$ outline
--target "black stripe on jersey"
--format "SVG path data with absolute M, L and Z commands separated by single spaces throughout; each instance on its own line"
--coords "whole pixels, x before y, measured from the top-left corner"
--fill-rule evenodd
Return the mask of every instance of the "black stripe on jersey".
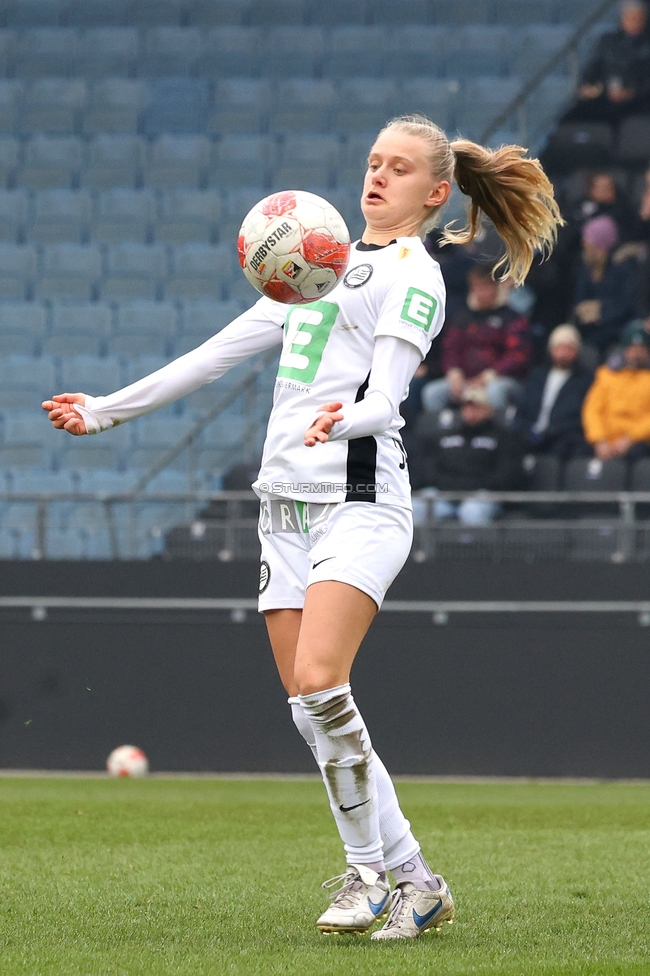
M 348 440 L 348 447 L 346 483 L 353 489 L 347 492 L 345 501 L 353 501 L 376 502 L 376 492 L 374 488 L 376 481 L 377 442 L 374 435 Z M 369 373 L 364 382 L 359 388 L 355 398 L 355 403 L 362 400 L 368 387 L 370 374 Z M 356 485 L 372 486 L 372 491 L 367 490 L 357 491 Z

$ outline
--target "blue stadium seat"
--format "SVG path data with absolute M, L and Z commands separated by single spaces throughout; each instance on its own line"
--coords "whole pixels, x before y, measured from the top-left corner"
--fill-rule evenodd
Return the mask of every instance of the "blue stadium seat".
M 84 114 L 83 129 L 86 134 L 107 133 L 136 133 L 140 114 L 149 100 L 151 87 L 149 82 L 142 79 L 109 78 L 95 82 L 91 93 L 89 105 Z
M 140 27 L 171 26 L 180 25 L 188 5 L 187 0 L 132 0 L 129 10 L 129 22 Z
M 308 185 L 328 186 L 334 179 L 340 152 L 340 139 L 334 135 L 301 135 L 295 134 L 287 136 L 281 147 L 279 164 L 274 173 L 273 180 L 278 189 L 289 187 L 299 188 Z
M 88 300 L 96 296 L 96 290 L 102 271 L 102 257 L 98 246 L 65 243 L 61 244 L 44 245 L 43 254 L 42 275 L 34 290 L 38 297 L 53 299 L 67 299 Z
M 147 135 L 153 136 L 165 133 L 184 134 L 203 132 L 208 117 L 209 101 L 209 84 L 206 79 L 176 77 L 158 81 L 153 84 L 150 102 L 143 112 L 141 118 L 143 129 Z
M 487 24 L 492 21 L 494 10 L 493 0 L 431 0 L 432 22 L 439 24 L 445 24 L 457 26 L 469 24 Z
M 186 301 L 181 304 L 180 319 L 180 335 L 194 340 L 194 345 L 200 344 L 218 332 L 242 313 L 241 303 L 234 301 L 218 301 L 207 299 L 201 299 L 193 301 Z
M 396 113 L 403 114 L 423 113 L 443 128 L 450 128 L 455 124 L 461 99 L 461 84 L 455 80 L 444 80 L 427 77 L 415 77 L 403 81 L 398 90 L 396 100 Z
M 268 185 L 269 174 L 277 156 L 276 143 L 268 136 L 231 134 L 223 137 L 213 148 L 213 159 L 209 177 L 211 186 L 221 189 L 223 187 L 232 188 Z
M 37 253 L 33 245 L 0 244 L 0 299 L 21 301 L 29 297 L 37 271 Z
M 70 438 L 60 456 L 60 467 L 65 470 L 74 471 L 92 468 L 114 468 L 117 464 L 117 452 L 111 444 L 108 436 L 99 438 Z
M 244 218 L 251 209 L 269 193 L 268 189 L 260 186 L 248 186 L 240 189 L 230 189 L 223 192 L 224 207 L 219 226 L 219 239 L 223 242 L 235 241 Z
M 218 27 L 208 32 L 205 52 L 196 65 L 199 74 L 218 78 L 239 77 L 257 77 L 259 73 L 260 59 L 267 48 L 258 28 L 234 27 Z
M 153 415 L 141 419 L 138 432 L 138 447 L 148 448 L 166 449 L 179 441 L 195 424 L 194 418 L 190 416 L 174 417 L 160 417 Z M 129 466 L 139 467 L 140 465 L 133 463 L 129 457 Z
M 39 190 L 58 188 L 70 188 L 81 167 L 83 150 L 81 140 L 74 136 L 55 136 L 35 135 L 26 143 L 24 153 L 24 164 L 17 172 L 17 181 L 19 185 L 32 189 Z
M 516 27 L 537 24 L 552 23 L 555 18 L 556 6 L 556 0 L 494 0 L 496 22 L 507 26 Z
M 13 72 L 13 66 L 16 42 L 16 33 L 14 30 L 0 29 L 0 75 L 4 76 Z
M 92 200 L 87 190 L 70 190 L 54 189 L 35 194 L 33 201 L 33 216 L 27 232 L 27 239 L 31 242 L 53 243 L 66 242 L 80 243 L 87 238 L 92 212 Z
M 2 428 L 3 432 L 3 443 L 9 445 L 44 444 L 49 425 L 40 423 L 42 418 L 39 414 L 35 405 L 32 411 L 15 411 L 9 412 L 4 416 Z M 56 433 L 50 425 L 50 429 Z
M 387 52 L 389 48 L 389 35 L 383 27 L 364 27 L 350 26 L 335 28 L 330 32 L 328 46 L 323 63 L 323 73 L 325 77 L 348 78 L 358 74 L 361 66 L 365 75 L 381 75 L 387 60 Z
M 215 190 L 172 189 L 161 194 L 158 216 L 154 232 L 155 239 L 162 242 L 180 243 L 192 241 L 207 243 L 214 242 L 221 213 L 221 195 Z
M 220 0 L 216 2 L 212 0 L 195 0 L 190 10 L 190 24 L 206 29 L 225 26 L 241 26 L 245 15 L 250 5 L 250 0 Z
M 291 28 L 304 23 L 309 0 L 273 0 L 273 4 L 265 0 L 251 0 L 249 9 L 246 18 L 247 22 L 255 25 L 259 25 L 266 28 L 282 26 Z
M 574 96 L 574 87 L 571 77 L 562 75 L 550 75 L 544 79 L 538 89 L 531 97 L 527 111 L 527 118 L 529 129 L 544 134 L 570 104 Z
M 230 278 L 234 256 L 234 247 L 225 245 L 216 246 L 197 243 L 191 243 L 172 247 L 172 274 L 165 284 L 165 297 L 169 299 L 180 298 L 195 298 L 206 297 L 221 298 L 224 284 Z
M 0 138 L 0 186 L 12 185 L 15 180 L 15 176 L 20 157 L 20 146 L 17 139 L 5 136 Z
M 106 395 L 122 387 L 120 362 L 116 356 L 109 356 L 100 358 L 80 355 L 67 357 L 61 361 L 61 387 L 73 392 L 85 392 L 92 396 Z
M 329 0 L 325 3 L 320 0 L 310 0 L 309 22 L 317 25 L 321 25 L 330 28 L 339 27 L 344 24 L 357 25 L 364 25 L 369 23 L 373 4 L 373 0 Z
M 0 133 L 5 134 L 9 134 L 13 133 L 16 126 L 20 108 L 24 94 L 25 85 L 22 80 L 0 78 Z
M 92 469 L 79 471 L 78 476 L 75 482 L 80 493 L 92 493 L 119 494 L 126 493 L 129 489 L 133 479 L 128 477 L 124 472 L 120 472 L 110 469 Z
M 449 38 L 449 29 L 444 27 L 408 26 L 394 31 L 391 36 L 390 47 L 390 71 L 393 76 L 409 79 L 415 76 L 433 76 L 444 77 L 447 69 L 447 53 Z M 452 60 L 451 66 L 452 74 L 454 65 Z
M 165 26 L 151 29 L 145 33 L 143 51 L 137 62 L 137 69 L 139 74 L 146 77 L 151 76 L 189 75 L 194 73 L 195 64 L 203 53 L 205 44 L 205 33 L 198 28 L 190 27 L 175 27 Z
M 448 74 L 454 77 L 500 75 L 506 70 L 509 62 L 509 49 L 510 33 L 507 28 L 495 26 L 468 26 L 449 33 L 447 69 Z
M 44 353 L 65 357 L 71 355 L 82 355 L 99 356 L 106 351 L 107 340 L 112 330 L 112 311 L 109 306 L 99 302 L 85 303 L 66 303 L 54 302 L 52 312 L 52 333 L 43 344 Z
M 66 0 L 66 20 L 68 24 L 84 28 L 98 26 L 109 27 L 120 27 L 128 22 L 129 14 L 130 0 Z
M 480 137 L 480 133 L 493 118 L 498 115 L 519 92 L 522 86 L 521 78 L 500 78 L 486 77 L 468 80 L 465 88 L 462 115 L 459 121 L 459 126 L 464 135 L 474 138 Z
M 102 285 L 102 298 L 107 299 L 144 299 L 155 300 L 159 295 L 162 281 L 165 277 L 167 269 L 167 256 L 165 246 L 158 244 L 148 245 L 132 242 L 124 242 L 108 245 L 107 264 L 108 275 Z
M 63 10 L 63 3 L 59 0 L 5 0 L 3 7 L 3 14 L 8 26 L 22 28 L 38 25 L 45 27 L 55 27 L 60 23 Z
M 94 137 L 88 144 L 86 164 L 80 174 L 80 185 L 99 190 L 121 187 L 133 187 L 137 183 L 144 160 L 144 145 L 142 137 L 130 134 L 101 134 Z
M 339 163 L 337 169 L 337 179 L 340 186 L 358 187 L 360 197 L 363 178 L 367 167 L 367 161 L 369 152 L 374 140 L 372 133 L 363 133 L 356 135 L 350 135 L 343 143 L 340 150 Z
M 177 309 L 171 302 L 153 302 L 141 300 L 122 303 L 118 308 L 116 330 L 111 342 L 111 348 L 114 353 L 131 357 L 146 354 L 163 356 L 167 354 L 171 341 L 177 330 Z
M 133 74 L 138 63 L 139 45 L 138 30 L 133 27 L 100 27 L 82 32 L 75 58 L 75 68 L 77 76 L 88 78 L 101 78 L 109 76 L 121 76 L 128 77 Z
M 44 338 L 47 328 L 47 309 L 42 304 L 35 302 L 0 302 L 0 345 L 3 355 L 23 354 L 32 355 Z
M 170 360 L 168 356 L 147 354 L 134 357 L 124 361 L 123 381 L 125 385 L 131 384 L 157 370 L 165 366 Z M 175 415 L 175 408 L 172 404 L 172 407 L 164 408 L 167 416 Z M 137 424 L 141 423 L 138 419 Z
M 400 0 L 398 4 L 391 0 L 373 0 L 372 7 L 372 18 L 373 24 L 380 25 L 400 26 L 407 24 L 425 25 L 430 20 L 430 0 Z
M 27 221 L 28 207 L 28 199 L 26 190 L 10 190 L 0 189 L 0 240 L 8 242 L 17 243 L 24 238 L 24 234 Z
M 539 24 L 521 32 L 518 43 L 513 53 L 510 70 L 514 74 L 519 74 L 527 78 L 531 77 L 548 63 L 552 56 L 558 52 L 572 35 L 572 29 L 567 25 L 553 25 Z M 559 73 L 566 73 L 567 66 L 566 61 L 554 70 Z
M 25 95 L 20 123 L 20 127 L 24 133 L 71 134 L 78 129 L 82 112 L 87 100 L 87 82 L 80 78 L 71 79 L 61 78 L 42 78 L 34 81 L 28 87 Z
M 266 124 L 273 91 L 271 82 L 267 79 L 232 78 L 219 81 L 216 88 L 214 106 L 207 123 L 207 132 L 224 135 L 230 133 L 258 133 Z
M 173 494 L 175 493 L 182 494 L 190 492 L 190 479 L 186 471 L 168 469 L 164 469 L 146 485 L 145 491 L 150 494 Z
M 336 100 L 336 92 L 332 80 L 314 80 L 310 78 L 292 78 L 278 81 L 276 93 L 269 110 L 269 127 L 271 132 L 282 133 L 302 133 L 306 132 L 321 133 L 328 129 L 331 111 Z
M 54 359 L 47 356 L 35 357 L 15 355 L 0 361 L 0 381 L 3 389 L 16 390 L 30 390 L 35 399 L 29 406 L 40 405 L 37 400 L 51 395 L 56 383 L 56 372 Z
M 163 134 L 151 144 L 144 168 L 144 179 L 146 184 L 150 186 L 169 188 L 184 186 L 197 188 L 206 182 L 211 148 L 209 139 L 202 135 L 179 135 Z
M 40 28 L 27 29 L 18 36 L 15 55 L 15 72 L 18 77 L 32 77 L 69 76 L 72 72 L 79 41 L 79 32 L 73 28 L 44 27 Z
M 345 135 L 367 131 L 376 133 L 393 114 L 395 102 L 395 84 L 393 79 L 354 78 L 340 83 L 339 104 L 332 117 L 332 129 Z
M 70 493 L 77 490 L 77 482 L 70 471 L 49 471 L 46 476 L 42 471 L 19 471 L 11 472 L 11 488 L 14 493 L 42 494 L 59 493 Z
M 92 237 L 95 242 L 114 243 L 125 241 L 136 241 L 143 243 L 150 239 L 152 226 L 155 219 L 156 199 L 153 190 L 112 189 L 99 192 L 96 203 L 96 211 L 92 229 Z
M 270 29 L 265 36 L 265 46 L 274 56 L 265 58 L 264 73 L 269 76 L 278 78 L 315 76 L 320 70 L 326 57 L 325 33 L 321 27 L 279 27 Z M 330 72 L 325 71 L 326 76 Z

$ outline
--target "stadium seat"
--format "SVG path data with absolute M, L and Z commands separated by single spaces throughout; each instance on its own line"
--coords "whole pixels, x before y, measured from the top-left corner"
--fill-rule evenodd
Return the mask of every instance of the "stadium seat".
M 147 77 L 193 74 L 195 64 L 203 52 L 205 35 L 200 29 L 193 27 L 175 27 L 166 26 L 154 28 L 145 32 L 143 50 L 137 62 L 137 70 L 140 75 Z
M 493 15 L 493 0 L 432 0 L 432 19 L 435 24 L 447 24 L 456 26 L 470 24 L 486 24 L 491 22 Z
M 216 2 L 212 0 L 195 0 L 190 9 L 190 23 L 194 26 L 207 29 L 224 26 L 241 26 L 251 0 L 220 0 Z
M 584 166 L 590 167 L 606 164 L 611 159 L 614 135 L 612 126 L 604 122 L 584 123 L 563 123 L 552 133 L 545 151 L 545 163 L 556 172 L 565 173 Z
M 635 463 L 632 473 L 630 488 L 633 491 L 646 492 L 650 492 L 650 458 L 643 458 Z
M 76 471 L 91 468 L 111 468 L 116 466 L 117 458 L 115 449 L 109 442 L 109 437 L 104 438 L 87 438 L 77 439 L 70 445 L 66 444 L 65 448 L 60 457 L 60 464 L 63 470 Z
M 37 252 L 33 245 L 0 244 L 0 299 L 21 301 L 32 296 L 30 292 L 37 272 Z
M 448 54 L 448 70 L 456 77 L 499 75 L 503 74 L 508 63 L 508 45 L 510 34 L 506 28 L 494 26 L 477 26 L 473 25 L 449 32 L 447 48 Z
M 528 457 L 524 466 L 528 476 L 528 486 L 532 491 L 543 492 L 561 490 L 562 463 L 556 455 L 537 455 Z
M 325 3 L 320 0 L 309 0 L 309 9 L 308 13 L 309 23 L 330 28 L 339 27 L 344 24 L 357 25 L 364 25 L 368 23 L 371 15 L 373 0 L 329 0 Z
M 39 406 L 38 397 L 44 397 L 51 394 L 55 386 L 56 375 L 55 362 L 52 357 L 44 356 L 36 358 L 29 356 L 12 356 L 0 361 L 0 376 L 1 384 L 4 389 L 17 390 L 30 390 L 36 399 L 31 404 Z
M 302 135 L 294 134 L 286 137 L 280 149 L 280 160 L 273 177 L 278 189 L 282 189 L 288 186 L 299 188 L 310 185 L 328 186 L 334 178 L 340 150 L 340 141 L 336 135 Z
M 203 135 L 184 136 L 163 134 L 151 144 L 144 168 L 144 180 L 147 186 L 170 188 L 181 186 L 197 188 L 206 182 L 210 155 L 210 141 Z
M 190 492 L 190 479 L 187 472 L 179 470 L 164 469 L 148 483 L 145 488 L 145 492 L 151 494 L 184 494 Z
M 392 27 L 400 27 L 406 24 L 415 24 L 423 27 L 429 20 L 430 6 L 429 0 L 400 0 L 397 4 L 392 0 L 373 0 L 372 7 L 372 22 L 376 25 L 388 25 Z
M 138 434 L 138 446 L 148 448 L 165 449 L 177 443 L 195 424 L 194 417 L 188 416 L 170 418 L 168 417 L 149 416 L 141 419 Z M 133 465 L 130 457 L 128 465 L 138 467 L 139 465 Z
M 24 82 L 20 80 L 0 78 L 0 134 L 9 134 L 13 133 L 16 126 L 19 110 L 24 94 L 25 87 Z
M 105 352 L 108 337 L 112 329 L 112 312 L 109 306 L 99 302 L 85 303 L 66 303 L 54 302 L 52 312 L 52 333 L 43 343 L 43 352 L 59 356 L 80 355 L 99 356 Z
M 142 113 L 141 120 L 144 132 L 151 137 L 166 133 L 181 134 L 198 133 L 203 131 L 207 120 L 209 104 L 209 84 L 206 79 L 175 77 L 158 81 L 153 84 L 149 103 Z
M 13 66 L 17 36 L 15 30 L 0 29 L 0 76 L 10 75 L 13 71 Z
M 85 190 L 68 190 L 54 189 L 35 194 L 33 201 L 33 217 L 27 233 L 27 239 L 31 242 L 53 243 L 66 242 L 80 243 L 87 238 L 91 218 L 92 204 L 90 194 Z
M 650 115 L 632 115 L 622 120 L 619 131 L 616 157 L 620 162 L 643 164 L 647 162 L 650 157 Z
M 423 113 L 444 128 L 455 124 L 461 97 L 461 86 L 459 82 L 454 80 L 444 80 L 428 77 L 415 77 L 403 80 L 396 93 L 395 110 L 398 114 L 411 114 L 415 112 Z
M 208 132 L 223 135 L 230 133 L 258 133 L 266 124 L 269 108 L 272 102 L 272 87 L 269 79 L 232 78 L 219 81 L 216 88 L 214 106 L 209 117 L 206 128 Z
M 111 344 L 112 352 L 118 355 L 135 356 L 146 354 L 165 356 L 177 328 L 177 310 L 171 302 L 140 301 L 122 303 L 118 308 L 116 328 Z
M 88 300 L 95 297 L 98 283 L 102 273 L 102 257 L 99 248 L 94 245 L 84 245 L 68 243 L 46 245 L 43 249 L 42 275 L 35 288 L 35 293 L 38 297 L 50 299 L 65 299 Z
M 147 354 L 138 356 L 125 360 L 123 374 L 123 381 L 125 385 L 130 384 L 165 366 L 170 361 L 168 356 Z M 175 415 L 176 409 L 176 405 L 172 405 L 163 409 L 167 416 Z
M 523 27 L 533 24 L 551 24 L 554 18 L 556 7 L 556 0 L 494 0 L 495 19 L 497 23 L 513 27 Z
M 449 30 L 444 27 L 410 26 L 400 28 L 391 33 L 389 53 L 391 76 L 409 79 L 418 76 L 433 76 L 444 77 L 447 70 L 447 53 Z M 453 73 L 455 63 L 451 62 L 450 69 Z
M 16 471 L 11 473 L 11 483 L 12 491 L 16 493 L 21 492 L 35 494 L 70 493 L 77 490 L 77 482 L 70 471 L 49 471 L 45 477 L 42 471 L 28 471 Z
M 106 395 L 122 387 L 121 376 L 121 369 L 118 357 L 110 356 L 100 358 L 80 355 L 67 357 L 61 360 L 61 379 L 62 387 L 68 390 L 79 391 L 94 395 Z
M 546 65 L 553 56 L 566 44 L 573 32 L 570 26 L 562 24 L 557 25 L 549 24 L 537 24 L 522 31 L 510 64 L 510 72 L 529 78 Z M 558 73 L 566 73 L 566 62 L 558 65 L 554 70 Z
M 527 106 L 528 124 L 531 129 L 544 132 L 552 125 L 564 109 L 568 108 L 574 93 L 573 83 L 570 77 L 562 75 L 550 75 L 543 80 L 537 90 L 531 97 Z
M 66 22 L 70 25 L 84 28 L 89 27 L 102 26 L 107 28 L 120 26 L 128 22 L 128 15 L 130 0 L 66 0 Z
M 593 491 L 600 492 L 625 490 L 627 478 L 627 470 L 625 462 L 618 457 L 604 462 L 596 458 L 574 458 L 566 463 L 564 481 L 564 486 L 567 491 Z
M 233 301 L 217 301 L 206 299 L 192 301 L 186 301 L 181 304 L 180 317 L 180 334 L 185 337 L 191 337 L 197 345 L 205 341 L 223 328 L 236 318 L 242 311 L 240 303 Z
M 274 56 L 265 60 L 264 73 L 268 76 L 277 78 L 296 77 L 315 77 L 321 70 L 323 63 L 327 64 L 329 57 L 326 53 L 325 31 L 318 27 L 290 27 L 271 28 L 265 36 L 265 44 Z M 324 75 L 330 74 L 326 69 Z
M 87 100 L 87 85 L 85 80 L 78 78 L 74 79 L 58 78 L 41 78 L 31 83 L 25 94 L 20 122 L 20 127 L 24 133 L 71 134 L 78 130 L 82 110 Z
M 99 192 L 96 203 L 96 211 L 92 229 L 92 241 L 106 243 L 118 243 L 124 241 L 136 241 L 143 243 L 150 240 L 156 209 L 156 199 L 153 190 L 112 189 Z
M 279 133 L 304 132 L 321 133 L 329 128 L 330 114 L 336 99 L 334 84 L 329 80 L 313 80 L 309 78 L 292 79 L 280 80 L 268 114 L 270 131 Z
M 354 78 L 340 83 L 339 104 L 332 117 L 332 127 L 334 131 L 347 135 L 366 131 L 376 133 L 393 114 L 395 102 L 395 82 L 391 79 Z
M 28 199 L 26 190 L 10 190 L 0 189 L 0 241 L 19 243 L 24 239 L 24 234 L 27 221 L 28 207 Z
M 9 356 L 17 354 L 32 355 L 43 340 L 47 327 L 47 309 L 39 303 L 33 302 L 26 303 L 18 302 L 1 302 L 0 307 L 0 350 L 3 356 Z
M 329 41 L 323 62 L 323 73 L 325 77 L 340 78 L 344 79 L 358 74 L 362 65 L 364 75 L 373 76 L 383 74 L 390 45 L 388 31 L 382 27 L 364 27 L 350 26 L 333 28 L 329 36 Z
M 133 133 L 137 132 L 139 116 L 150 98 L 150 83 L 142 79 L 108 78 L 94 83 L 88 107 L 84 115 L 83 129 L 86 134 L 107 133 Z
M 213 243 L 217 235 L 216 231 L 221 213 L 221 197 L 217 190 L 172 189 L 163 193 L 160 199 L 158 216 L 155 227 L 154 234 L 156 240 L 162 242 L 180 243 L 193 241 L 208 243 Z
M 197 71 L 199 75 L 219 78 L 240 77 L 256 77 L 259 73 L 260 51 L 265 49 L 259 29 L 233 26 L 215 28 L 207 33 L 205 52 L 197 61 Z
M 274 163 L 277 155 L 276 144 L 268 135 L 247 135 L 233 134 L 225 136 L 213 146 L 213 158 L 209 176 L 210 186 L 232 188 L 268 185 L 270 170 Z
M 116 471 L 112 469 L 91 469 L 79 471 L 75 482 L 79 492 L 88 493 L 122 494 L 127 492 L 133 479 L 129 478 L 126 473 Z
M 4 416 L 2 428 L 3 432 L 3 443 L 7 445 L 28 444 L 43 444 L 48 430 L 47 424 L 38 423 L 41 419 L 37 411 L 36 403 L 32 411 L 15 411 L 9 412 Z M 50 428 L 53 432 L 55 428 Z
M 70 188 L 81 167 L 83 149 L 81 140 L 73 136 L 47 136 L 38 134 L 34 136 L 26 143 L 24 153 L 24 164 L 17 172 L 17 182 L 21 186 L 36 190 L 42 190 L 56 188 Z
M 269 3 L 265 0 L 251 0 L 246 16 L 246 22 L 266 28 L 275 28 L 281 26 L 290 28 L 304 23 L 308 0 L 273 0 L 273 3 Z
M 158 244 L 148 245 L 132 242 L 115 243 L 108 247 L 107 262 L 108 275 L 102 284 L 102 298 L 107 299 L 145 299 L 154 300 L 159 296 L 161 285 L 167 270 L 167 256 L 165 246 Z
M 339 163 L 337 169 L 337 181 L 340 186 L 358 187 L 359 196 L 361 192 L 361 185 L 367 166 L 368 155 L 373 142 L 373 136 L 369 133 L 349 135 L 340 148 Z
M 87 162 L 80 175 L 80 185 L 99 190 L 121 187 L 132 188 L 139 181 L 141 168 L 144 161 L 144 146 L 142 137 L 130 134 L 99 134 L 89 141 L 87 152 Z
M 505 78 L 482 77 L 468 80 L 465 87 L 462 103 L 462 113 L 459 117 L 459 126 L 464 135 L 468 135 L 473 138 L 479 138 L 484 127 L 515 98 L 521 89 L 521 79 L 513 77 Z
M 180 25 L 187 7 L 187 0 L 132 0 L 129 10 L 129 22 L 139 27 L 174 26 Z
M 224 284 L 230 277 L 234 254 L 234 247 L 225 245 L 214 246 L 206 244 L 192 243 L 172 247 L 172 274 L 165 284 L 165 295 L 166 299 L 183 298 L 197 298 L 206 297 L 221 298 Z
M 66 77 L 72 73 L 79 42 L 79 32 L 73 28 L 43 27 L 24 30 L 17 38 L 14 64 L 16 77 L 46 77 L 55 76 Z
M 16 170 L 19 163 L 20 153 L 20 147 L 18 142 L 15 138 L 9 137 L 0 137 L 0 186 L 12 185 L 15 179 Z
M 133 27 L 101 27 L 82 32 L 75 59 L 76 76 L 88 78 L 102 78 L 110 76 L 121 76 L 128 77 L 134 73 L 138 60 L 138 30 Z
M 45 468 L 48 464 L 49 460 L 45 450 L 41 445 L 9 445 L 0 447 L 0 469 L 6 469 L 10 468 L 19 469 Z M 3 518 L 3 525 L 6 525 L 6 514 Z

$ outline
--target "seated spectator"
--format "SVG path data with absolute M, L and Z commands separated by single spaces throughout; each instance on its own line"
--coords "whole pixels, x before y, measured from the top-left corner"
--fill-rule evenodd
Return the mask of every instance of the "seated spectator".
M 521 435 L 527 448 L 533 452 L 554 454 L 564 459 L 590 453 L 582 430 L 581 412 L 584 399 L 593 381 L 593 373 L 578 363 L 582 344 L 580 334 L 574 326 L 564 324 L 554 329 L 548 340 L 549 362 L 532 370 L 524 385 L 513 426 Z
M 437 413 L 451 404 L 459 402 L 464 391 L 471 388 L 485 388 L 490 404 L 496 409 L 504 409 L 520 387 L 518 380 L 524 377 L 530 364 L 532 351 L 527 317 L 502 304 L 501 284 L 493 279 L 491 269 L 478 265 L 468 275 L 469 291 L 465 307 L 450 319 L 442 334 L 441 359 L 445 377 L 426 384 L 422 391 L 422 403 L 425 410 Z
M 582 241 L 582 258 L 578 273 L 574 296 L 574 318 L 586 342 L 597 349 L 602 357 L 610 346 L 618 340 L 624 324 L 634 316 L 635 306 L 636 266 L 630 261 L 624 261 L 618 264 L 611 259 L 619 238 L 617 226 L 610 216 L 601 216 L 588 221 L 583 228 Z
M 604 461 L 616 457 L 623 457 L 632 462 L 639 458 L 650 455 L 650 334 L 639 321 L 633 321 L 625 330 L 621 338 L 623 347 L 623 362 L 619 369 L 606 365 L 599 368 L 594 382 L 586 397 L 583 408 L 583 424 L 586 439 L 592 445 L 595 456 Z
M 587 221 L 603 215 L 611 217 L 615 221 L 621 242 L 636 240 L 640 232 L 639 219 L 633 208 L 627 201 L 612 175 L 607 172 L 595 172 L 588 177 L 585 194 L 573 210 L 569 224 L 575 240 L 576 247 L 579 247 L 582 230 Z
M 423 444 L 423 478 L 426 486 L 445 491 L 517 490 L 522 484 L 522 450 L 518 435 L 495 421 L 493 408 L 485 388 L 469 387 L 462 395 L 460 425 L 451 430 L 440 430 L 428 441 Z M 457 518 L 465 524 L 480 525 L 487 524 L 499 514 L 500 507 L 497 503 L 484 499 L 479 496 L 459 502 L 435 501 L 435 514 L 438 519 Z M 421 521 L 423 504 L 421 499 L 416 507 L 416 519 Z
M 623 0 L 619 29 L 615 32 L 606 34 L 601 37 L 593 57 L 584 70 L 578 92 L 578 103 L 565 116 L 564 121 L 589 121 L 598 120 L 616 122 L 628 114 L 647 111 L 650 91 L 650 38 L 647 31 L 647 5 L 637 0 Z

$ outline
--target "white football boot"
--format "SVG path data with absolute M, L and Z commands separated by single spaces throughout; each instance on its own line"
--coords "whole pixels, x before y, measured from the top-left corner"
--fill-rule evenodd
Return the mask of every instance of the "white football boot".
M 392 893 L 390 915 L 382 928 L 370 936 L 374 940 L 401 939 L 415 939 L 424 933 L 433 929 L 440 931 L 444 923 L 452 924 L 455 913 L 454 903 L 449 887 L 441 876 L 435 875 L 441 885 L 438 891 L 420 890 L 411 882 L 401 882 Z
M 337 933 L 366 933 L 378 919 L 386 914 L 390 904 L 390 890 L 388 882 L 384 880 L 372 869 L 364 865 L 349 865 L 346 873 L 335 877 L 325 882 L 322 887 L 328 889 L 341 882 L 340 888 L 331 896 L 331 904 L 316 923 L 319 930 L 324 934 Z

